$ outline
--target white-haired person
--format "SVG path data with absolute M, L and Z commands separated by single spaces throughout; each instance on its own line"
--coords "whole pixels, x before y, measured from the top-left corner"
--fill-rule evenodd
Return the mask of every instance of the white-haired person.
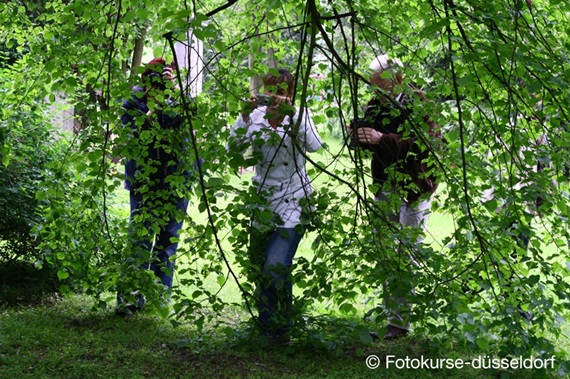
M 355 144 L 361 148 L 372 151 L 371 170 L 374 184 L 380 185 L 375 197 L 380 210 L 387 212 L 382 219 L 392 224 L 421 229 L 415 243 L 422 243 L 421 235 L 425 226 L 430 208 L 432 196 L 436 189 L 437 184 L 426 159 L 430 154 L 430 149 L 416 139 L 423 132 L 423 141 L 440 140 L 441 134 L 436 123 L 426 117 L 411 117 L 414 106 L 414 100 L 427 101 L 423 92 L 405 83 L 403 79 L 403 66 L 400 60 L 383 55 L 374 58 L 370 66 L 371 72 L 370 83 L 374 86 L 375 92 L 365 109 L 364 117 L 355 122 L 349 127 Z M 395 271 L 386 274 L 390 279 L 384 283 L 384 304 L 387 317 L 387 327 L 384 338 L 389 340 L 407 335 L 410 327 L 409 316 L 411 307 L 407 297 L 413 290 L 413 286 L 403 280 L 398 280 L 399 273 Z M 382 267 L 388 270 L 403 270 L 413 277 L 416 264 L 409 251 L 405 251 L 401 242 L 395 250 L 399 253 L 390 265 Z M 397 259 L 401 254 L 409 255 L 409 259 Z M 379 233 L 385 232 L 389 228 L 378 228 Z M 372 337 L 379 336 L 373 332 Z

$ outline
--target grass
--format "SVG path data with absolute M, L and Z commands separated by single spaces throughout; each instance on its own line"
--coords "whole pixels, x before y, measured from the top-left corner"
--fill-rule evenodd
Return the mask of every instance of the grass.
M 477 370 L 469 368 L 448 370 L 409 370 L 385 367 L 385 356 L 390 355 L 400 358 L 438 357 L 437 352 L 427 341 L 410 337 L 396 342 L 363 343 L 355 341 L 331 350 L 318 348 L 309 340 L 296 341 L 293 345 L 271 349 L 262 347 L 254 340 L 248 340 L 247 335 L 228 337 L 214 328 L 199 336 L 192 325 L 174 327 L 166 320 L 139 314 L 129 318 L 116 318 L 111 309 L 92 312 L 89 298 L 79 295 L 68 298 L 46 297 L 41 304 L 6 307 L 0 307 L 0 377 L 7 378 L 236 378 L 367 378 L 375 376 L 385 378 L 438 378 L 443 377 L 472 379 L 495 378 L 533 378 L 539 374 L 528 370 L 511 372 L 492 370 Z M 380 357 L 381 368 L 372 371 L 366 365 L 366 358 L 372 355 Z M 457 351 L 455 356 L 467 358 L 472 356 L 466 351 Z

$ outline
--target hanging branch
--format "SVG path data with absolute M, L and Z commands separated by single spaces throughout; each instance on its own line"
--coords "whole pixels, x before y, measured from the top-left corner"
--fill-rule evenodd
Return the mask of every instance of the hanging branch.
M 253 311 L 248 299 L 248 292 L 242 286 L 237 276 L 233 270 L 221 244 L 217 229 L 213 220 L 213 213 L 208 199 L 206 195 L 206 185 L 204 179 L 204 174 L 200 164 L 197 165 L 198 173 L 198 178 L 202 192 L 201 199 L 207 212 L 208 217 L 208 221 L 212 230 L 217 249 L 225 264 L 229 272 L 243 295 L 248 311 L 253 318 L 254 316 Z M 200 158 L 199 153 L 199 149 L 197 144 L 195 130 L 193 126 L 192 117 L 187 97 L 185 96 L 182 78 L 179 70 L 176 70 L 176 76 L 180 92 L 180 96 L 186 120 L 189 126 L 189 133 L 193 150 L 197 162 Z M 165 35 L 173 56 L 175 66 L 179 67 L 174 45 L 172 33 L 168 33 Z

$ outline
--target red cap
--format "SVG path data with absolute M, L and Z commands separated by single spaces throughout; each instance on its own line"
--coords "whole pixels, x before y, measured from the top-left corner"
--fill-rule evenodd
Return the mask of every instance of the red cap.
M 153 59 L 146 64 L 145 65 L 145 70 L 142 74 L 141 76 L 144 81 L 145 77 L 149 75 L 153 72 L 157 72 L 162 73 L 163 68 L 166 66 L 166 62 L 162 57 L 158 57 Z

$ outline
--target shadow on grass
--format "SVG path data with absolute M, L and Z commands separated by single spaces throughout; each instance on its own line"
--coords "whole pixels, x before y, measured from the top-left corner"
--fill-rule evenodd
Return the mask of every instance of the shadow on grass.
M 62 283 L 58 282 L 57 273 L 55 269 L 48 267 L 37 269 L 32 263 L 17 261 L 0 262 L 0 305 L 8 306 L 25 305 L 39 305 L 52 300 L 54 296 L 58 294 L 58 287 Z

